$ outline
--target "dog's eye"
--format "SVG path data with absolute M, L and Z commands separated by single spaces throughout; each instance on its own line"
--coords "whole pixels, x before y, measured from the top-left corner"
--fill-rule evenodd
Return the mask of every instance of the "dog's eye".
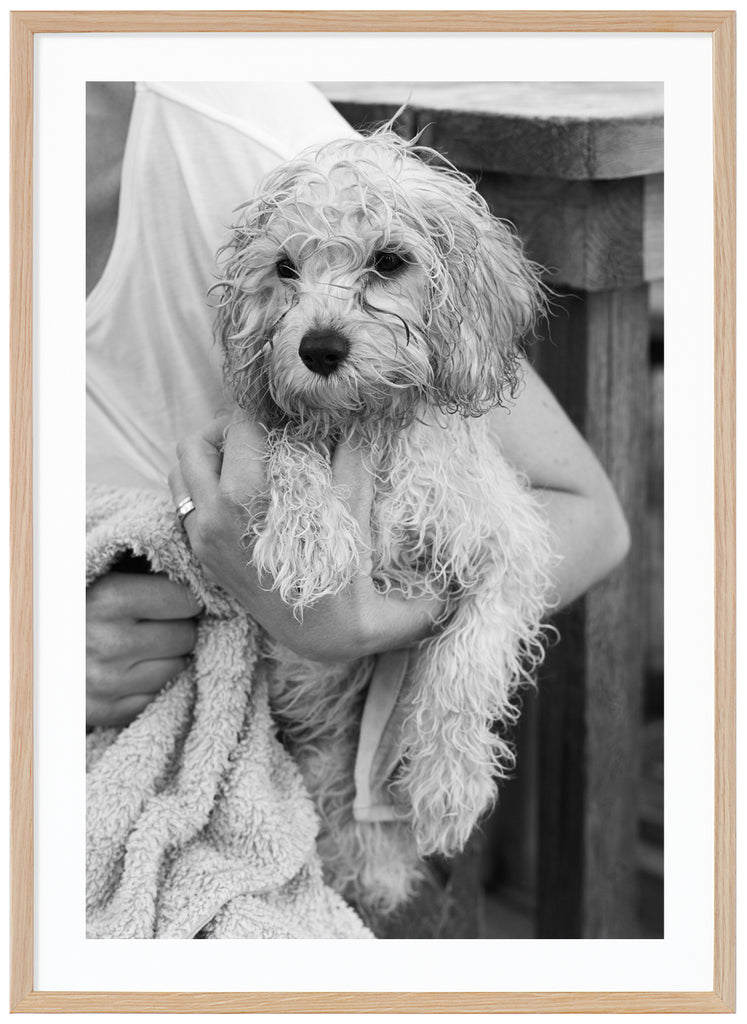
M 298 271 L 293 262 L 287 257 L 281 257 L 276 263 L 276 271 L 279 277 L 283 279 L 294 279 L 298 277 Z
M 375 270 L 381 274 L 387 276 L 393 274 L 405 265 L 405 260 L 397 252 L 380 251 L 375 253 L 373 265 Z

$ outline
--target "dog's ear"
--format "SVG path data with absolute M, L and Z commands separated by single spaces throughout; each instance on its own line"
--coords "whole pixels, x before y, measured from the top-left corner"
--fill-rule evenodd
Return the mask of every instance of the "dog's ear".
M 275 248 L 263 239 L 269 215 L 267 205 L 261 198 L 240 209 L 240 216 L 227 243 L 220 249 L 217 256 L 219 279 L 210 290 L 211 303 L 215 311 L 213 327 L 214 337 L 222 352 L 224 380 L 240 406 L 246 409 L 255 408 L 264 389 L 260 373 L 262 349 L 271 337 L 272 330 L 279 313 L 275 302 L 272 276 L 275 259 Z
M 537 266 L 525 257 L 519 240 L 508 225 L 492 216 L 476 192 L 464 194 L 455 215 L 452 238 L 442 257 L 445 265 L 444 292 L 434 302 L 430 333 L 436 342 L 433 352 L 434 380 L 440 402 L 447 409 L 467 415 L 480 415 L 514 393 L 517 383 L 518 363 L 523 341 L 533 329 L 545 306 L 544 291 Z

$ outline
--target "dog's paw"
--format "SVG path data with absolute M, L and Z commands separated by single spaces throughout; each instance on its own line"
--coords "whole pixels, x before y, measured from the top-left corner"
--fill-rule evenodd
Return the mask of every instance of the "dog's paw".
M 349 534 L 315 530 L 313 524 L 306 520 L 303 535 L 279 534 L 273 529 L 265 529 L 256 539 L 253 549 L 253 562 L 264 585 L 278 593 L 284 602 L 300 613 L 324 598 L 338 595 L 349 585 L 358 570 L 359 554 L 353 537 Z

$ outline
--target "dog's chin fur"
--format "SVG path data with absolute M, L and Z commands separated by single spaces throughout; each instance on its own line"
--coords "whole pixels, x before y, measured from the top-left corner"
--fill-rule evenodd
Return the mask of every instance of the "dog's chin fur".
M 373 575 L 380 589 L 440 598 L 444 609 L 436 636 L 420 644 L 402 696 L 408 709 L 399 743 L 401 767 L 390 785 L 399 820 L 364 825 L 353 818 L 353 769 L 361 711 L 374 660 L 331 666 L 305 661 L 267 640 L 275 713 L 318 807 L 322 824 L 319 845 L 331 883 L 360 906 L 389 911 L 411 895 L 421 875 L 423 855 L 459 851 L 496 796 L 496 780 L 508 772 L 514 759 L 504 731 L 518 716 L 515 694 L 542 658 L 542 616 L 547 606 L 549 554 L 547 529 L 528 489 L 491 443 L 482 415 L 516 390 L 520 344 L 543 308 L 538 269 L 526 260 L 512 231 L 493 218 L 471 182 L 432 153 L 383 130 L 366 139 L 337 142 L 303 154 L 267 177 L 256 199 L 246 205 L 224 254 L 217 321 L 227 381 L 241 407 L 267 427 L 267 489 L 247 507 L 247 541 L 256 569 L 298 616 L 321 599 L 343 592 L 360 568 L 362 537 L 341 490 L 333 484 L 330 453 L 343 436 L 364 446 L 374 475 Z M 314 372 L 300 359 L 299 346 L 307 333 L 330 331 L 346 338 L 347 355 L 327 377 Z M 391 272 L 381 254 L 401 260 Z
M 248 402 L 242 406 L 267 427 L 288 429 L 299 442 L 312 442 L 327 439 L 333 446 L 339 439 L 353 436 L 372 442 L 376 438 L 388 437 L 409 427 L 417 416 L 422 405 L 422 389 L 394 380 L 386 392 L 383 380 L 376 390 L 362 392 L 355 380 L 346 377 L 342 370 L 334 381 L 312 381 L 302 390 L 284 387 L 280 380 L 263 386 L 257 392 L 257 400 Z

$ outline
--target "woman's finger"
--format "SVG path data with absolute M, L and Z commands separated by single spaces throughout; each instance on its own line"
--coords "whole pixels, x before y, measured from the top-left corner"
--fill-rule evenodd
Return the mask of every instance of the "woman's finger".
M 219 415 L 204 425 L 198 432 L 204 439 L 217 448 L 220 448 L 224 439 L 226 430 L 230 424 L 234 421 L 239 413 L 233 412 Z
M 177 462 L 171 469 L 168 476 L 168 482 L 175 508 L 178 507 L 189 496 L 181 469 L 180 464 Z
M 142 661 L 133 666 L 126 674 L 123 679 L 122 691 L 123 697 L 136 694 L 156 693 L 162 689 L 165 684 L 185 669 L 190 664 L 190 658 L 185 656 L 170 658 L 161 658 Z
M 117 701 L 113 708 L 109 712 L 111 719 L 110 724 L 118 726 L 122 725 L 126 725 L 133 721 L 151 703 L 156 694 L 150 693 L 148 694 L 134 694 Z
M 359 527 L 361 543 L 359 571 L 363 576 L 370 577 L 373 561 L 371 526 L 371 517 L 374 495 L 374 481 L 369 456 L 360 443 L 353 444 L 347 439 L 340 442 L 334 452 L 331 466 L 333 483 L 343 488 L 344 498 Z
M 185 656 L 191 653 L 195 645 L 197 632 L 196 622 L 190 619 L 167 621 L 145 621 L 137 623 L 132 638 L 132 652 L 135 657 L 133 665 L 147 660 Z
M 130 695 L 115 701 L 100 698 L 95 695 L 88 694 L 86 701 L 86 723 L 88 727 L 122 727 L 130 724 L 152 701 L 156 695 L 155 693 Z
M 207 504 L 213 499 L 219 483 L 223 459 L 221 430 L 219 435 L 215 432 L 207 434 L 200 433 L 192 435 L 180 442 L 177 449 L 178 459 L 178 467 L 170 473 L 169 482 L 176 505 L 186 497 L 191 497 L 196 507 Z
M 374 493 L 374 485 L 373 472 L 368 454 L 359 443 L 353 444 L 347 439 L 340 442 L 334 452 L 331 465 L 333 483 L 343 486 L 347 493 L 347 502 L 352 513 L 358 521 L 365 537 L 370 536 L 370 518 Z
M 236 418 L 226 426 L 221 479 L 221 490 L 237 502 L 244 502 L 253 496 L 264 487 L 266 476 L 265 460 L 266 452 L 266 431 L 252 420 L 243 417 Z
M 238 418 L 234 415 L 218 417 L 197 433 L 180 442 L 178 449 L 179 460 L 168 479 L 175 505 L 189 495 L 198 509 L 212 502 L 218 492 L 238 502 L 250 498 L 262 487 L 265 478 L 264 459 L 266 435 L 258 425 L 245 417 Z M 189 531 L 188 520 L 184 527 Z
M 175 510 L 182 508 L 182 503 L 190 498 L 194 507 L 190 510 L 179 515 L 180 522 L 187 535 L 189 541 L 192 546 L 194 539 L 190 530 L 194 528 L 195 520 L 195 513 L 198 507 L 198 501 L 201 508 L 205 509 L 206 496 L 204 491 L 200 498 L 195 500 L 184 478 L 180 464 L 176 464 L 169 473 L 169 485 Z
M 159 620 L 192 619 L 202 611 L 202 606 L 187 585 L 169 580 L 165 574 L 131 575 L 123 573 L 111 572 L 90 586 L 87 591 L 87 614 L 90 621 L 104 620 L 109 621 L 149 619 Z

